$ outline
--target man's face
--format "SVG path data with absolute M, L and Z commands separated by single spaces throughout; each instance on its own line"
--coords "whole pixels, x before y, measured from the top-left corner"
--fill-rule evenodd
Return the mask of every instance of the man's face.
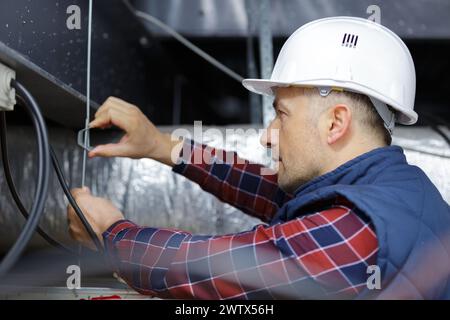
M 267 129 L 267 134 L 261 138 L 261 143 L 265 146 L 272 149 L 272 158 L 277 161 L 278 173 L 278 182 L 281 188 L 287 192 L 292 193 L 299 187 L 314 178 L 320 175 L 322 164 L 322 154 L 323 150 L 318 127 L 317 128 L 318 121 L 311 110 L 314 106 L 310 106 L 310 98 L 304 94 L 303 88 L 278 88 L 276 91 L 276 98 L 274 105 L 276 112 L 276 117 Z

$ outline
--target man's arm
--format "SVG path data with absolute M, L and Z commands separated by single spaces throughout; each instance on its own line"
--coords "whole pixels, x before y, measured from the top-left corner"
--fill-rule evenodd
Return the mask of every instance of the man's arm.
M 201 299 L 287 299 L 353 296 L 366 286 L 367 274 L 367 266 L 375 263 L 378 249 L 376 237 L 369 224 L 360 219 L 354 212 L 344 206 L 335 206 L 312 215 L 269 227 L 260 225 L 247 232 L 222 236 L 194 236 L 187 232 L 170 229 L 142 228 L 129 221 L 122 220 L 114 224 L 103 234 L 106 252 L 110 258 L 113 266 L 127 283 L 140 293 L 163 298 Z
M 167 229 L 143 228 L 124 220 L 122 213 L 107 200 L 94 197 L 86 190 L 74 190 L 74 197 L 97 235 L 101 237 L 113 265 L 130 285 L 140 292 L 165 297 L 207 298 L 310 297 L 320 283 L 319 293 L 346 292 L 353 294 L 365 285 L 366 265 L 375 263 L 377 248 L 376 237 L 370 227 L 348 208 L 336 206 L 310 216 L 271 226 L 260 225 L 250 231 L 227 236 L 194 236 L 187 232 Z M 119 99 L 111 98 L 98 111 L 91 127 L 104 128 L 115 125 L 123 129 L 126 133 L 119 143 L 99 146 L 89 153 L 90 157 L 129 157 L 137 159 L 148 157 L 173 166 L 173 150 L 178 157 L 182 144 L 163 134 L 146 118 L 138 108 Z M 89 246 L 92 242 L 73 209 L 69 205 L 68 212 L 70 232 L 73 238 Z M 247 192 L 247 185 L 219 180 L 218 187 L 226 188 L 227 183 L 233 185 L 238 191 L 232 190 L 237 197 Z M 265 188 L 261 180 L 257 179 L 257 192 L 250 192 L 256 207 L 260 196 L 274 200 L 261 190 Z M 226 200 L 246 208 L 250 202 L 233 199 L 228 193 L 222 193 L 217 189 L 211 189 Z M 253 169 L 237 167 L 227 172 L 241 175 L 239 181 L 253 180 L 241 177 Z M 209 168 L 211 173 L 224 168 L 217 163 Z M 270 219 L 270 214 L 264 213 L 263 218 Z M 188 163 L 186 173 L 193 167 Z
M 173 171 L 182 175 L 199 184 L 202 189 L 216 196 L 222 201 L 227 203 L 241 210 L 247 214 L 260 219 L 268 223 L 281 206 L 293 197 L 280 189 L 277 183 L 277 175 L 261 175 L 262 165 L 251 163 L 238 157 L 237 153 L 212 148 L 205 145 L 198 144 L 191 140 L 186 140 L 180 154 L 180 163 L 174 166 Z
M 226 153 L 227 157 L 217 157 L 218 154 L 223 155 L 225 151 L 194 144 L 188 139 L 185 144 L 178 140 L 173 140 L 170 134 L 165 134 L 158 130 L 144 114 L 137 107 L 119 99 L 110 97 L 97 112 L 94 121 L 90 124 L 90 128 L 106 128 L 114 125 L 123 129 L 126 133 L 119 143 L 103 145 L 97 147 L 89 153 L 89 157 L 127 157 L 136 159 L 150 158 L 173 167 L 175 171 L 198 183 L 205 190 L 213 194 L 222 200 L 240 209 L 246 213 L 269 222 L 276 212 L 291 197 L 278 187 L 276 175 L 261 176 L 262 166 L 250 163 L 239 158 L 236 153 Z M 184 163 L 177 164 L 181 152 Z M 200 156 L 195 159 L 195 150 L 200 150 Z M 224 163 L 219 159 L 232 160 Z

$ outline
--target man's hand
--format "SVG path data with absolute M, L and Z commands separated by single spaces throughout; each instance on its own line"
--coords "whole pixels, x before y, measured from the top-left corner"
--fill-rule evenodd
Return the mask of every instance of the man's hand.
M 103 244 L 102 234 L 111 226 L 116 222 L 124 219 L 123 214 L 108 200 L 92 196 L 88 188 L 84 188 L 82 189 L 73 189 L 72 194 L 81 210 L 82 210 L 87 220 L 98 237 L 101 243 Z M 69 226 L 69 232 L 72 238 L 87 247 L 96 250 L 95 246 L 81 221 L 74 210 L 69 204 L 67 211 Z
M 172 141 L 170 134 L 164 134 L 154 126 L 152 122 L 143 114 L 139 108 L 135 106 L 117 98 L 111 97 L 99 108 L 95 116 L 95 120 L 90 123 L 90 128 L 108 128 L 114 126 L 118 127 L 125 131 L 125 134 L 119 143 L 103 145 L 97 147 L 89 153 L 89 157 L 126 157 L 135 159 L 150 158 L 172 166 L 174 164 L 171 158 L 173 148 L 177 148 L 181 152 L 181 145 L 180 141 Z

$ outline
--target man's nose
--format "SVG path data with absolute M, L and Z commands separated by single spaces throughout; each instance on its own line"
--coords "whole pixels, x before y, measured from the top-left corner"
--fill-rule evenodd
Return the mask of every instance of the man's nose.
M 260 143 L 265 147 L 270 149 L 277 145 L 278 143 L 278 129 L 274 126 L 274 122 L 272 122 L 269 126 L 269 127 L 265 129 L 260 139 Z

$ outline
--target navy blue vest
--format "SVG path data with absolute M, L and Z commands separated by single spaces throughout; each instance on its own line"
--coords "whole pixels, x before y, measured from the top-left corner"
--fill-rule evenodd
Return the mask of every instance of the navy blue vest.
M 404 299 L 450 299 L 450 208 L 433 184 L 420 168 L 407 164 L 402 148 L 394 146 L 373 150 L 350 161 L 331 172 L 316 178 L 299 188 L 295 193 L 295 197 L 281 208 L 270 224 L 284 222 L 311 213 L 307 208 L 316 203 L 343 197 L 349 201 L 356 207 L 355 211 L 370 218 L 375 228 L 379 245 L 377 264 L 381 268 L 382 290 L 363 290 L 357 298 Z

